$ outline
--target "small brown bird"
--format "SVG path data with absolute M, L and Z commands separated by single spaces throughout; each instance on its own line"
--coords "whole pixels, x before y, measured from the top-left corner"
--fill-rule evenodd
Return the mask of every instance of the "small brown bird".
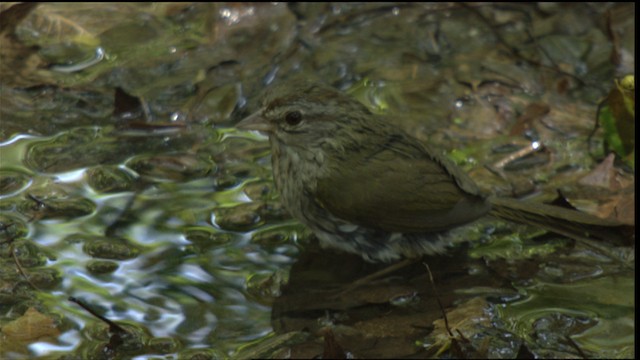
M 366 260 L 388 262 L 402 258 L 444 252 L 449 242 L 447 234 L 454 228 L 471 222 L 487 214 L 522 223 L 539 226 L 551 231 L 577 239 L 619 236 L 610 229 L 618 224 L 575 211 L 537 203 L 483 196 L 471 178 L 458 167 L 429 146 L 398 129 L 385 118 L 371 113 L 364 105 L 333 88 L 318 84 L 304 84 L 279 88 L 268 95 L 261 110 L 237 124 L 237 128 L 262 131 L 269 135 L 272 151 L 273 175 L 283 203 L 293 216 L 311 228 L 323 245 L 358 254 Z

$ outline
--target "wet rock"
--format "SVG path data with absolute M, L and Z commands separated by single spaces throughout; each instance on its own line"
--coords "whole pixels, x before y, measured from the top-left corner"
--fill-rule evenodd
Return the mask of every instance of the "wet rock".
M 102 327 L 98 330 L 94 330 L 101 340 L 108 339 L 110 344 L 117 344 L 117 347 L 109 346 L 103 342 L 91 350 L 93 354 L 88 354 L 87 358 L 104 358 L 104 355 L 110 352 L 116 352 L 121 357 L 128 358 L 144 353 L 145 349 L 145 344 L 150 337 L 146 329 L 139 325 L 127 324 L 119 323 L 118 325 L 125 331 L 112 331 L 107 327 Z
M 273 246 L 285 244 L 289 242 L 291 238 L 291 230 L 284 228 L 267 229 L 258 231 L 253 233 L 251 238 L 251 242 L 257 244 L 264 246 Z
M 228 233 L 222 233 L 213 228 L 205 227 L 193 227 L 185 230 L 184 233 L 186 239 L 198 245 L 207 247 L 214 246 L 221 246 L 225 245 L 229 243 L 233 240 L 233 235 Z
M 244 192 L 250 199 L 255 201 L 260 200 L 271 199 L 277 196 L 273 182 L 258 182 L 247 184 L 244 188 Z
M 59 271 L 55 269 L 49 268 L 42 268 L 35 271 L 33 270 L 29 270 L 27 275 L 30 283 L 35 286 L 40 290 L 53 289 L 57 287 L 62 281 L 62 277 Z
M 27 187 L 32 180 L 31 176 L 25 172 L 20 171 L 11 169 L 6 170 L 0 170 L 0 196 L 5 196 L 19 191 Z
M 251 230 L 258 226 L 263 222 L 259 214 L 260 210 L 265 205 L 258 203 L 244 203 L 233 207 L 223 208 L 216 209 L 215 214 L 216 216 L 215 221 L 218 226 L 223 229 L 233 231 L 246 231 Z
M 19 206 L 19 211 L 28 217 L 40 219 L 69 219 L 89 215 L 95 210 L 96 206 L 91 200 L 84 198 L 65 197 L 59 198 L 40 198 L 33 196 L 29 196 L 29 198 L 23 201 Z
M 91 260 L 86 266 L 87 270 L 91 273 L 95 275 L 100 275 L 113 273 L 117 270 L 119 266 L 116 262 L 103 260 Z
M 172 353 L 179 349 L 181 344 L 179 340 L 172 338 L 153 338 L 149 340 L 148 347 L 151 353 L 158 354 L 167 354 Z
M 190 154 L 166 154 L 162 155 L 143 155 L 132 159 L 127 162 L 127 166 L 135 171 L 142 176 L 156 180 L 161 180 L 184 181 L 204 177 L 215 172 L 216 168 L 215 164 L 210 160 Z
M 574 348 L 567 343 L 566 338 L 568 336 L 579 334 L 596 325 L 596 321 L 585 316 L 572 316 L 560 313 L 553 313 L 536 320 L 532 325 L 536 342 L 540 347 L 548 349 L 557 349 L 568 352 L 573 352 Z
M 87 170 L 86 175 L 87 181 L 90 187 L 97 192 L 106 193 L 113 193 L 118 192 L 131 191 L 135 183 L 135 179 L 133 175 L 125 170 L 116 166 L 97 166 Z
M 139 255 L 140 249 L 136 246 L 125 239 L 121 238 L 108 238 L 95 238 L 87 241 L 83 247 L 83 251 L 87 254 L 93 257 L 103 259 L 124 260 L 134 258 Z
M 14 216 L 10 216 L 6 214 L 0 214 L 0 244 L 7 244 L 14 239 L 22 237 L 26 235 L 28 231 L 26 223 L 20 219 Z
M 214 123 L 219 123 L 228 120 L 231 114 L 241 99 L 242 93 L 240 83 L 234 84 L 227 84 L 214 89 L 209 90 L 203 97 L 201 101 L 193 110 L 194 115 L 198 118 L 204 118 Z
M 37 245 L 30 241 L 18 241 L 9 246 L 0 248 L 0 255 L 7 257 L 13 257 L 19 262 L 21 267 L 26 268 L 30 268 L 40 266 L 45 264 L 48 258 L 48 256 Z

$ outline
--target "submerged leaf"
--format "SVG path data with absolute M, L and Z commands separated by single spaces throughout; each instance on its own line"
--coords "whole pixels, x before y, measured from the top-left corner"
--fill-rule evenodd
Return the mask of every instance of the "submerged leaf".
M 21 317 L 7 324 L 2 327 L 2 333 L 11 340 L 16 341 L 32 341 L 40 338 L 49 336 L 53 337 L 58 336 L 60 332 L 58 330 L 54 320 L 49 316 L 41 313 L 31 306 Z

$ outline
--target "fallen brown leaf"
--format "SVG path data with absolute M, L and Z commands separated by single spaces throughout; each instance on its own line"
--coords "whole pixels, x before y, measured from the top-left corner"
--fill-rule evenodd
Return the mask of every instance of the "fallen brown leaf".
M 4 325 L 1 329 L 3 334 L 11 341 L 32 341 L 40 338 L 49 336 L 54 337 L 58 336 L 60 332 L 57 328 L 54 320 L 49 316 L 41 313 L 31 306 L 21 317 Z

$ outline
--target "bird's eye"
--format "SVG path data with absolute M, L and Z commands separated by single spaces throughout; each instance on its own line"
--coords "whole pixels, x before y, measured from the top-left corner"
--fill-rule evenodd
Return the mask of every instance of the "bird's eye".
M 293 126 L 300 124 L 302 120 L 302 113 L 299 111 L 291 111 L 285 114 L 285 121 L 288 125 Z

